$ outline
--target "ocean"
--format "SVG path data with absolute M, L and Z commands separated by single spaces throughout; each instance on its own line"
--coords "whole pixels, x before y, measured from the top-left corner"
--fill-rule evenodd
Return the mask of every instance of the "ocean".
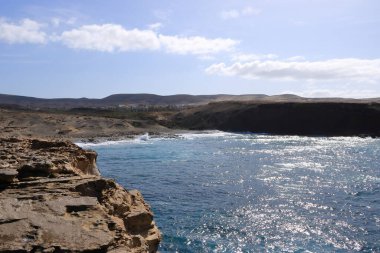
M 126 188 L 140 190 L 154 212 L 154 218 L 163 235 L 159 252 L 338 252 L 380 252 L 380 139 L 352 137 L 309 137 L 262 135 L 258 134 L 236 134 L 214 131 L 216 132 L 182 134 L 177 138 L 138 138 L 131 140 L 93 144 L 79 144 L 99 152 L 98 165 L 103 176 L 114 179 Z

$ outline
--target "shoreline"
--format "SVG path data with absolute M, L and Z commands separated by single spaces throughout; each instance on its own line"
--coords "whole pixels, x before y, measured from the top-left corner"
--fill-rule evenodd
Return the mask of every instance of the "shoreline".
M 191 109 L 169 116 L 158 113 L 151 119 L 147 113 L 144 119 L 128 118 L 115 118 L 104 115 L 83 115 L 33 111 L 22 111 L 0 108 L 0 129 L 3 137 L 53 139 L 67 140 L 84 143 L 96 143 L 109 141 L 132 140 L 147 133 L 153 138 L 175 138 L 184 133 L 197 133 L 206 131 L 222 131 L 235 134 L 244 133 L 286 136 L 331 137 L 350 136 L 379 138 L 380 134 L 378 128 L 380 111 L 377 106 L 365 107 L 368 105 L 361 105 L 359 109 L 345 109 L 344 104 L 330 105 L 326 108 L 334 109 L 327 116 L 319 111 L 316 118 L 306 112 L 315 112 L 318 108 L 323 109 L 326 104 L 320 104 L 316 109 L 314 104 L 285 105 L 259 105 L 243 103 L 234 103 L 217 103 Z M 347 118 L 341 117 L 338 112 L 346 113 Z
M 86 139 L 82 139 L 70 140 L 75 144 L 83 148 L 91 147 L 98 145 L 100 146 L 105 145 L 116 145 L 126 143 L 131 143 L 140 141 L 143 142 L 151 140 L 164 139 L 176 139 L 180 140 L 185 139 L 193 139 L 190 137 L 202 137 L 206 136 L 211 137 L 217 137 L 229 135 L 234 136 L 238 135 L 245 136 L 266 136 L 290 138 L 290 137 L 309 138 L 347 138 L 374 139 L 378 139 L 379 137 L 355 135 L 351 136 L 334 136 L 312 135 L 289 135 L 271 134 L 263 133 L 241 132 L 233 132 L 217 130 L 182 130 L 174 133 L 169 133 L 165 132 L 163 133 L 159 133 L 149 134 L 147 140 L 145 137 L 147 133 L 143 134 L 139 134 L 123 136 L 103 137 L 94 137 Z

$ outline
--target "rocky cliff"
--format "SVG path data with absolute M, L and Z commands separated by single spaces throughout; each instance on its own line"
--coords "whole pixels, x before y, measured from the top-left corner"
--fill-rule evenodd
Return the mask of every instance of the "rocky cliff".
M 167 126 L 178 127 L 197 130 L 214 129 L 226 131 L 248 132 L 276 134 L 326 136 L 367 136 L 380 137 L 380 103 L 357 103 L 311 102 L 288 103 L 282 102 L 273 103 L 239 102 L 223 102 L 219 103 L 211 103 L 207 105 L 191 109 L 177 114 Z
M 127 191 L 112 180 L 101 178 L 96 165 L 96 153 L 92 151 L 86 151 L 69 142 L 8 138 L 0 138 L 0 252 L 156 252 L 161 236 L 153 220 L 152 212 L 138 191 Z

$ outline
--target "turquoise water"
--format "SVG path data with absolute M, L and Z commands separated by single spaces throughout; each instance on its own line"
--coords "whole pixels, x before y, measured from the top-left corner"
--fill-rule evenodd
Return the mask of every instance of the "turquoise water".
M 164 235 L 159 252 L 380 252 L 380 139 L 358 138 L 354 137 L 322 138 L 244 134 L 231 134 L 218 132 L 207 134 L 186 134 L 176 139 L 153 139 L 108 143 L 85 146 L 99 152 L 98 162 L 102 175 L 115 179 L 128 189 L 139 189 L 154 211 L 156 222 Z

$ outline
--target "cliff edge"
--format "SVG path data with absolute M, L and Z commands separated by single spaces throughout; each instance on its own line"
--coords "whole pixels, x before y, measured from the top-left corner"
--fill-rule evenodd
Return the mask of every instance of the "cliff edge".
M 348 103 L 318 102 L 289 103 L 279 102 L 275 103 L 271 102 L 260 103 L 254 102 L 221 102 L 219 103 L 211 103 L 207 105 L 189 109 L 175 115 L 167 125 L 173 127 L 196 130 L 206 130 L 215 129 L 225 131 L 262 133 L 286 135 L 317 136 L 365 136 L 380 137 L 380 103 Z
M 153 214 L 141 195 L 138 191 L 127 191 L 112 180 L 102 178 L 96 166 L 97 154 L 93 151 L 86 151 L 67 141 L 49 141 L 30 139 L 0 138 L 0 252 L 137 252 L 156 252 L 161 238 L 160 233 L 153 220 Z

